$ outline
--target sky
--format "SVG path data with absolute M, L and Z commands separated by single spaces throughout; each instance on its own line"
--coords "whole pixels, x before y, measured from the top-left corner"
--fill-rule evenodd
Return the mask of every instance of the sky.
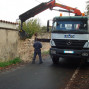
M 20 15 L 25 12 L 29 10 L 43 2 L 47 2 L 51 0 L 0 0 L 0 20 L 3 20 L 12 22 L 16 22 L 17 19 L 19 19 L 19 15 Z M 49 9 L 46 10 L 35 16 L 30 19 L 34 19 L 35 18 L 40 19 L 40 24 L 43 25 L 41 26 L 46 25 L 47 21 L 47 20 L 51 19 L 56 16 L 60 16 L 60 12 L 61 14 L 62 12 L 52 10 L 52 11 Z M 72 6 L 71 7 L 79 9 L 82 13 L 86 11 L 86 1 L 89 1 L 87 0 L 56 0 L 56 3 L 60 3 L 68 6 Z M 68 15 L 70 14 L 67 13 L 63 13 L 63 16 Z M 62 9 L 60 8 L 55 8 L 58 9 Z

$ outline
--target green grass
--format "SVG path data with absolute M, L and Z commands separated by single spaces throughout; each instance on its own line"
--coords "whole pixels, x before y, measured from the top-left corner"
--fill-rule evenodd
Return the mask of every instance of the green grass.
M 15 58 L 15 59 L 5 62 L 0 62 L 0 67 L 4 67 L 14 64 L 22 62 L 21 61 L 21 59 L 19 58 Z
M 42 55 L 46 55 L 49 54 L 49 50 L 47 51 L 42 52 Z

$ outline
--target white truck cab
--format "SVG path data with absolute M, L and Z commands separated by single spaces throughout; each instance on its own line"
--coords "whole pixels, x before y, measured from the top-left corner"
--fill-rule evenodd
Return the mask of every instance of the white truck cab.
M 53 63 L 58 63 L 59 59 L 59 57 L 71 57 L 86 58 L 86 60 L 89 56 L 89 17 L 87 16 L 59 16 L 61 17 L 56 17 L 53 19 L 53 23 L 51 33 L 51 38 L 50 42 L 51 46 L 50 51 L 50 55 L 52 59 Z

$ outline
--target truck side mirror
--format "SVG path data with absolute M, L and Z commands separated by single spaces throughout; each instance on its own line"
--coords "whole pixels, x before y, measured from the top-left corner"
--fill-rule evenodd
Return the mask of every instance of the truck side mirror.
M 47 22 L 47 32 L 49 32 L 49 19 Z

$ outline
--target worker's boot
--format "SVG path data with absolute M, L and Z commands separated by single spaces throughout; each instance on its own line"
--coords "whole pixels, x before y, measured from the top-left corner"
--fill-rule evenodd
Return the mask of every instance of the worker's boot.
M 44 63 L 42 62 L 42 61 L 38 63 L 40 64 Z

